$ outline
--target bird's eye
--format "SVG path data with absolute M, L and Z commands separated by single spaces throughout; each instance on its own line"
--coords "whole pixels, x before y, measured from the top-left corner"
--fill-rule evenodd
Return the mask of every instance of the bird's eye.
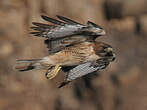
M 113 56 L 113 48 L 111 47 L 107 47 L 109 48 L 105 48 L 104 51 L 106 52 L 106 56 Z
M 113 50 L 113 48 L 109 47 L 107 48 L 105 48 L 104 51 L 108 53 L 111 53 Z

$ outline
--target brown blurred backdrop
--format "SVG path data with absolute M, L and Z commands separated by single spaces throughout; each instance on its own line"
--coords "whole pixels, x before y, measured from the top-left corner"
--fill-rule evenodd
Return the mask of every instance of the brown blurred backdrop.
M 0 0 L 0 110 L 147 110 L 147 61 L 147 6 L 147 0 Z M 55 15 L 62 15 L 73 19 L 85 24 L 89 20 L 90 20 L 102 26 L 108 34 L 98 39 L 111 44 L 115 50 L 116 56 L 116 60 L 112 63 L 104 70 L 100 71 L 97 75 L 89 75 L 80 79 L 79 79 L 60 89 L 57 88 L 58 84 L 63 80 L 63 75 L 62 71 L 54 80 L 48 80 L 45 78 L 44 71 L 39 70 L 22 73 L 18 72 L 13 69 L 16 59 L 25 58 L 39 58 L 48 55 L 47 49 L 43 42 L 44 42 L 44 38 L 39 38 L 29 35 L 31 21 L 44 22 L 39 15 L 44 14 L 49 16 L 55 18 Z

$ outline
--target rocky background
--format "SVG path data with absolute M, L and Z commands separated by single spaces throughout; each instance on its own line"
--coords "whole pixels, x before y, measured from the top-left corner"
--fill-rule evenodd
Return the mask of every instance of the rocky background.
M 147 0 L 0 0 L 0 110 L 147 110 L 147 34 Z M 98 39 L 105 42 L 106 42 L 113 46 L 116 54 L 116 60 L 107 67 L 106 69 L 102 70 L 96 74 L 89 75 L 79 79 L 60 89 L 56 88 L 63 79 L 63 71 L 53 80 L 48 80 L 45 78 L 44 71 L 40 70 L 33 71 L 22 73 L 18 72 L 13 69 L 16 59 L 25 58 L 39 58 L 48 55 L 47 49 L 43 42 L 44 42 L 44 38 L 38 38 L 29 34 L 32 21 L 42 22 L 46 23 L 39 16 L 43 14 L 55 18 L 55 15 L 62 15 L 73 19 L 85 24 L 89 20 L 90 20 L 102 26 L 108 34 Z

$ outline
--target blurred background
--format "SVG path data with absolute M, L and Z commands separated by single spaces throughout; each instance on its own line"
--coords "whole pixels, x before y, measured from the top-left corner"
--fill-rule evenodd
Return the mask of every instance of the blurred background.
M 72 110 L 147 110 L 147 61 L 147 6 L 146 8 L 147 0 L 76 0 L 5 0 L 0 0 L 0 110 Z M 56 88 L 62 81 L 64 76 L 62 71 L 54 80 L 47 80 L 45 77 L 44 71 L 40 70 L 33 71 L 22 73 L 18 72 L 13 69 L 16 59 L 29 58 L 40 58 L 49 54 L 44 42 L 44 38 L 38 38 L 29 34 L 30 30 L 31 22 L 41 22 L 46 23 L 39 16 L 43 14 L 55 18 L 56 15 L 60 15 L 68 17 L 85 24 L 88 20 L 92 21 L 106 29 L 107 35 L 98 39 L 109 44 L 114 48 L 116 55 L 116 60 L 109 65 L 106 69 L 102 70 L 96 74 L 89 75 L 79 79 L 60 89 Z

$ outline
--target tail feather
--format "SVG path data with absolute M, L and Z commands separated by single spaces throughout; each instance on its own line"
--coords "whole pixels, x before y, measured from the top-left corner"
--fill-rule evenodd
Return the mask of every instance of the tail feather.
M 41 65 L 39 61 L 42 59 L 33 59 L 31 60 L 17 60 L 16 62 L 15 69 L 22 72 L 24 71 L 28 71 L 34 69 L 41 68 Z

